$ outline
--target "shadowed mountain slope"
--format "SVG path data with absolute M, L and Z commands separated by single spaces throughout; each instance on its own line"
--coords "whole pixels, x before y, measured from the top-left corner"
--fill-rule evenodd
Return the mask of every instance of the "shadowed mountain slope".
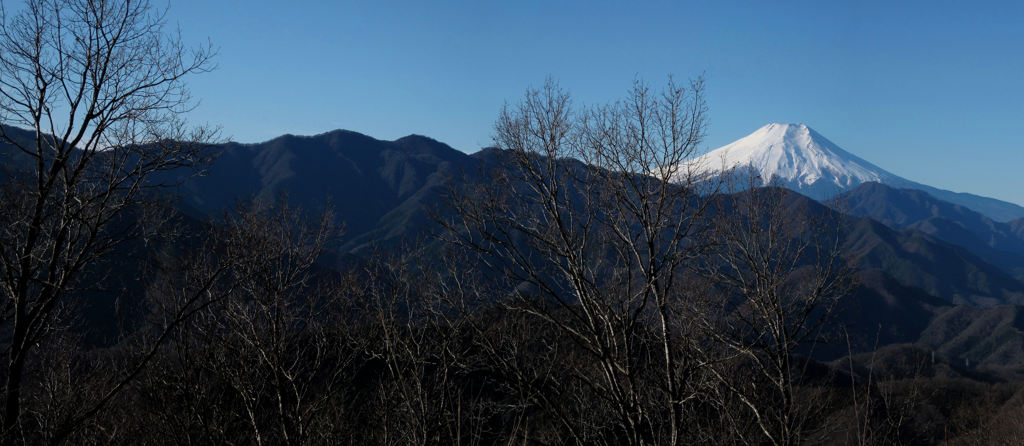
M 923 191 L 908 189 L 896 189 L 877 182 L 863 184 L 840 196 L 836 202 L 841 210 L 850 214 L 870 218 L 898 230 L 910 229 L 922 232 L 936 238 L 964 248 L 992 264 L 1000 267 L 1019 280 L 1024 278 L 1024 232 L 1019 221 L 1004 223 L 993 220 L 968 208 L 938 199 Z
M 1024 233 L 1024 220 L 1000 224 L 967 208 L 942 202 L 918 191 L 903 191 L 867 183 L 844 197 L 853 214 L 870 216 L 885 223 L 862 217 L 848 217 L 843 247 L 856 265 L 861 286 L 846 302 L 837 317 L 850 328 L 854 351 L 872 350 L 876 345 L 920 342 L 949 353 L 999 363 L 1016 360 L 1012 352 L 1017 319 L 1004 313 L 1024 300 L 1024 285 L 974 250 L 953 243 L 972 239 L 977 246 L 999 245 Z M 489 148 L 469 156 L 431 138 L 413 135 L 393 141 L 382 141 L 358 133 L 340 130 L 309 137 L 287 135 L 259 144 L 225 144 L 214 148 L 221 153 L 201 177 L 183 171 L 166 173 L 157 181 L 180 184 L 177 189 L 184 212 L 199 217 L 215 217 L 238 202 L 251 198 L 274 199 L 286 193 L 290 203 L 314 213 L 328 205 L 334 209 L 338 221 L 346 223 L 346 235 L 336 249 L 344 255 L 358 253 L 375 244 L 398 243 L 428 234 L 436 229 L 429 215 L 444 205 L 447 189 L 489 179 L 485 171 L 500 169 L 504 151 Z M 787 212 L 836 212 L 805 196 L 788 193 Z M 997 340 L 983 336 L 957 337 L 959 331 L 980 333 L 985 326 L 1009 327 L 995 333 Z M 846 345 L 822 347 L 821 353 L 834 358 L 845 353 Z M 965 238 L 953 238 L 951 230 L 931 230 L 942 222 L 951 222 Z M 0 153 L 6 159 L 19 156 L 6 147 Z M 993 307 L 982 309 L 952 306 L 960 303 Z M 576 169 L 590 168 L 576 161 L 567 160 Z
M 428 223 L 428 210 L 436 204 L 450 178 L 469 168 L 475 162 L 469 156 L 433 139 L 414 134 L 394 141 L 382 141 L 351 131 L 338 130 L 310 137 L 286 135 L 258 144 L 227 144 L 217 148 L 220 154 L 204 176 L 192 178 L 180 177 L 184 181 L 178 191 L 184 204 L 206 214 L 215 214 L 241 200 L 255 198 L 272 200 L 285 193 L 290 203 L 315 213 L 329 205 L 346 228 L 342 251 L 358 250 L 373 242 L 384 242 L 415 233 Z

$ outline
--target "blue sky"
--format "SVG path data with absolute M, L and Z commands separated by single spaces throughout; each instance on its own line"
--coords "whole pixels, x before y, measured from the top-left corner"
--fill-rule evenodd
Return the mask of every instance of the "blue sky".
M 604 103 L 623 96 L 636 76 L 658 85 L 670 74 L 682 79 L 704 75 L 710 112 L 708 150 L 738 139 L 769 122 L 804 122 L 847 150 L 903 177 L 939 187 L 1024 203 L 1024 2 L 663 2 L 473 1 L 461 2 L 173 0 L 169 18 L 190 42 L 212 41 L 220 50 L 217 71 L 190 79 L 194 95 L 203 101 L 193 119 L 223 126 L 224 135 L 241 142 L 262 141 L 284 133 L 313 134 L 343 127 L 386 140 L 414 133 L 428 135 L 469 153 L 490 144 L 494 120 L 504 102 L 518 100 L 525 90 L 551 76 L 572 93 L 577 104 Z

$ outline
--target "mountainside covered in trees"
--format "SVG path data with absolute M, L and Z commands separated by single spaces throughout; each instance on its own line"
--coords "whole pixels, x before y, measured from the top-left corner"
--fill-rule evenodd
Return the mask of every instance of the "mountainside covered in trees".
M 253 197 L 275 200 L 283 192 L 290 203 L 308 210 L 319 210 L 330 204 L 339 223 L 345 223 L 343 250 L 361 251 L 372 243 L 412 239 L 439 229 L 431 215 L 443 217 L 449 188 L 491 180 L 503 154 L 500 150 L 490 149 L 467 155 L 432 139 L 414 135 L 394 141 L 381 141 L 353 132 L 340 130 L 310 137 L 284 136 L 259 144 L 227 144 L 214 149 L 221 154 L 201 177 L 182 177 L 183 184 L 177 189 L 183 203 L 212 217 L 238 202 Z M 862 268 L 882 270 L 906 285 L 919 288 L 946 301 L 991 304 L 1024 302 L 1024 288 L 990 252 L 977 249 L 981 243 L 949 236 L 932 229 L 937 218 L 949 220 L 953 226 L 973 228 L 976 239 L 988 238 L 986 246 L 1012 250 L 1024 242 L 1010 233 L 1008 224 L 995 222 L 965 208 L 937 200 L 920 191 L 898 191 L 877 183 L 866 183 L 840 199 L 839 210 L 869 219 L 850 218 L 845 245 Z M 870 199 L 894 213 L 912 213 L 913 222 L 904 217 L 897 225 L 881 211 L 866 211 L 864 202 Z M 947 217 L 934 217 L 928 225 L 919 208 L 938 209 L 942 206 L 961 212 Z M 929 201 L 925 204 L 910 205 L 884 194 L 907 193 Z M 997 228 L 999 232 L 983 234 L 984 228 Z
M 214 46 L 189 46 L 171 29 L 167 13 L 147 1 L 33 0 L 0 11 L 0 444 L 178 444 L 585 445 L 1012 444 L 1024 436 L 1024 368 L 1021 307 L 1024 292 L 1014 258 L 1024 219 L 997 224 L 955 206 L 882 188 L 860 189 L 846 199 L 858 216 L 781 187 L 750 187 L 759 177 L 725 177 L 720 183 L 692 167 L 708 125 L 702 78 L 655 89 L 639 79 L 621 100 L 582 108 L 553 79 L 500 110 L 494 126 L 495 147 L 468 156 L 424 136 L 382 141 L 344 130 L 308 137 L 287 135 L 259 144 L 219 144 L 216 129 L 186 123 L 195 103 L 184 80 L 213 69 Z M 778 128 L 784 151 L 754 150 L 811 186 L 831 171 L 864 181 L 863 163 L 830 148 L 807 128 Z M 967 197 L 1013 214 L 1005 202 Z
M 449 194 L 495 178 L 508 154 L 493 148 L 468 155 L 427 137 L 413 135 L 393 141 L 381 141 L 355 132 L 339 130 L 315 136 L 284 136 L 258 144 L 226 144 L 213 147 L 216 158 L 200 176 L 169 172 L 155 176 L 154 181 L 172 184 L 187 219 L 216 218 L 248 199 L 283 200 L 312 216 L 330 206 L 335 223 L 344 231 L 330 249 L 340 255 L 370 256 L 374 251 L 435 238 L 442 230 L 438 222 L 451 217 Z M 960 304 L 1003 307 L 1024 303 L 1024 284 L 1018 278 L 1018 244 L 1024 244 L 1009 223 L 998 223 L 963 207 L 938 200 L 919 190 L 899 190 L 869 181 L 836 200 L 837 208 L 848 214 L 843 235 L 843 249 L 860 272 L 862 287 L 848 305 L 859 310 L 842 315 L 861 332 L 859 349 L 870 349 L 869 332 L 881 323 L 892 342 L 917 342 L 921 332 L 943 309 Z M 788 206 L 800 212 L 821 213 L 830 211 L 810 199 L 794 196 L 799 205 Z M 18 154 L 5 149 L 0 155 L 14 157 Z M 949 227 L 958 229 L 942 231 L 935 227 Z
M 358 250 L 372 243 L 381 243 L 415 233 L 429 223 L 427 213 L 439 204 L 441 196 L 452 178 L 474 170 L 475 163 L 471 157 L 425 136 L 412 135 L 393 141 L 382 141 L 351 131 L 337 130 L 314 136 L 285 135 L 263 143 L 251 144 L 226 144 L 213 148 L 219 155 L 202 176 L 194 177 L 187 172 L 176 174 L 172 172 L 161 180 L 180 185 L 177 192 L 184 205 L 205 215 L 213 215 L 243 201 L 251 199 L 278 200 L 284 193 L 291 204 L 314 213 L 330 207 L 345 224 L 344 250 Z
M 576 302 L 546 301 L 580 286 L 558 278 L 560 266 L 538 260 L 585 255 L 596 269 L 580 271 L 600 300 L 634 292 L 616 262 L 625 252 L 613 243 L 553 254 L 544 216 L 546 180 L 554 175 L 570 186 L 556 202 L 575 224 L 622 215 L 643 191 L 682 195 L 666 209 L 668 220 L 703 215 L 685 236 L 697 244 L 733 240 L 755 250 L 772 247 L 757 228 L 775 222 L 837 223 L 837 253 L 852 267 L 850 289 L 835 305 L 816 342 L 793 347 L 792 354 L 809 356 L 800 382 L 841 387 L 877 375 L 900 402 L 942 409 L 950 403 L 915 397 L 909 383 L 941 389 L 953 382 L 1014 382 L 1024 365 L 1021 307 L 1024 289 L 1014 262 L 1020 232 L 1014 222 L 1002 223 L 920 192 L 867 182 L 841 197 L 832 208 L 802 195 L 773 188 L 694 195 L 678 184 L 663 190 L 654 177 L 609 171 L 576 159 L 528 155 L 508 149 L 487 149 L 468 156 L 430 138 L 414 135 L 389 142 L 341 130 L 308 137 L 286 135 L 260 144 L 225 144 L 209 147 L 214 158 L 199 175 L 182 169 L 157 172 L 151 183 L 171 185 L 177 234 L 122 245 L 110 262 L 99 263 L 93 272 L 105 278 L 75 292 L 89 303 L 73 327 L 88 344 L 119 346 L 118 331 L 146 320 L 151 304 L 175 306 L 205 276 L 218 296 L 173 344 L 181 351 L 172 364 L 162 357 L 157 370 L 135 385 L 168 385 L 167 392 L 133 403 L 164 416 L 228 417 L 217 412 L 242 403 L 217 389 L 236 387 L 260 406 L 255 387 L 263 378 L 238 372 L 286 366 L 288 357 L 271 358 L 271 363 L 245 362 L 286 345 L 316 361 L 276 370 L 310 377 L 291 398 L 295 410 L 312 410 L 300 400 L 327 391 L 351 395 L 353 407 L 365 407 L 367 394 L 343 386 L 389 385 L 389 398 L 435 401 L 449 390 L 484 389 L 487 383 L 550 379 L 559 375 L 527 355 L 515 360 L 529 362 L 501 371 L 524 374 L 513 377 L 463 369 L 454 378 L 439 377 L 426 350 L 460 345 L 457 336 L 469 336 L 481 356 L 459 356 L 459 361 L 489 361 L 510 345 L 534 345 L 554 358 L 569 345 L 544 345 L 550 326 L 502 315 L 518 307 L 573 322 Z M 805 293 L 799 283 L 815 262 L 804 254 L 763 252 L 791 256 L 792 265 L 775 285 L 788 292 Z M 745 280 L 745 272 L 724 267 L 742 258 L 721 254 L 696 269 L 724 280 Z M 677 298 L 717 306 L 704 298 L 727 291 L 691 276 Z M 531 383 L 561 404 L 591 404 L 589 393 L 570 395 L 562 382 Z M 502 264 L 499 256 L 465 251 L 452 258 L 451 240 L 460 240 L 465 248 L 493 242 L 516 262 Z M 707 336 L 695 327 L 679 328 L 696 343 L 747 342 L 745 334 Z M 303 327 L 294 339 L 268 337 L 275 314 Z M 429 395 L 402 388 L 409 376 L 427 380 L 452 379 Z M 363 356 L 367 336 L 383 339 L 381 360 Z M 477 394 L 480 401 L 507 402 L 517 394 L 506 389 Z M 873 415 L 887 427 L 906 410 L 893 406 Z M 914 421 L 917 438 L 937 438 L 931 421 Z M 235 421 L 215 426 L 211 439 L 245 429 Z M 330 328 L 309 316 L 328 309 L 341 325 Z M 217 351 L 220 344 L 253 350 L 234 359 Z M 724 317 L 740 317 L 748 310 L 727 298 Z M 18 161 L 22 156 L 9 144 L 0 144 L 0 158 Z M 978 388 L 1003 405 L 1015 404 L 997 389 Z M 598 226 L 568 238 L 614 236 Z M 197 411 L 175 405 L 184 395 L 208 409 Z M 672 239 L 664 239 L 644 249 L 672 253 Z M 624 196 L 604 195 L 607 186 L 635 188 Z M 478 308 L 469 319 L 445 319 L 470 307 Z M 250 305 L 218 304 L 219 299 L 254 299 Z M 479 416 L 495 422 L 501 415 L 478 406 Z M 656 334 L 644 332 L 644 350 L 655 347 Z M 295 268 L 282 277 L 263 276 L 280 267 Z M 33 133 L 7 127 L 7 134 L 30 139 Z M 4 163 L 5 175 L 16 173 L 19 162 Z M 191 363 L 208 363 L 206 373 L 189 368 Z M 389 421 L 356 418 L 369 427 Z M 425 328 L 399 327 L 413 318 Z M 762 378 L 720 376 L 725 381 Z M 559 428 L 545 424 L 540 430 L 558 433 Z M 514 305 L 499 303 L 511 292 Z M 199 373 L 193 378 L 163 373 Z M 504 225 L 514 232 L 489 232 Z M 437 417 L 433 429 L 449 422 Z M 379 382 L 366 374 L 391 377 Z M 444 404 L 476 404 L 462 399 Z M 591 353 L 575 352 L 577 362 Z M 721 323 L 698 317 L 699 324 Z M 820 240 L 805 246 L 818 251 Z M 510 332 L 492 339 L 495 330 Z M 839 411 L 821 416 L 844 417 Z
M 838 208 L 850 214 L 871 218 L 894 229 L 908 232 L 919 231 L 936 238 L 967 249 L 973 254 L 1005 270 L 1018 279 L 1024 278 L 1024 236 L 1015 230 L 1017 221 L 1001 222 L 993 220 L 968 208 L 940 200 L 923 191 L 911 189 L 897 189 L 878 183 L 866 183 L 838 197 L 836 201 Z

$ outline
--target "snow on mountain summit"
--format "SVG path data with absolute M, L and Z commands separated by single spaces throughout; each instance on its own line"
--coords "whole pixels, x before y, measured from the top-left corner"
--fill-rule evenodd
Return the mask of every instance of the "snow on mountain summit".
M 700 178 L 711 178 L 733 170 L 744 174 L 753 173 L 759 177 L 762 184 L 767 185 L 774 180 L 776 185 L 790 189 L 817 200 L 823 200 L 852 189 L 865 182 L 879 182 L 894 188 L 922 190 L 939 199 L 970 208 L 995 220 L 1004 222 L 1024 217 L 1024 207 L 992 198 L 941 189 L 911 181 L 895 175 L 842 149 L 814 130 L 803 124 L 771 123 L 745 137 L 679 166 L 678 175 L 695 174 Z
M 823 199 L 854 187 L 865 182 L 880 182 L 896 187 L 913 187 L 913 183 L 888 172 L 842 149 L 814 130 L 803 124 L 770 123 L 743 138 L 708 153 L 693 161 L 706 175 L 715 175 L 738 168 L 750 168 L 767 184 L 774 178 L 780 186 L 789 188 L 816 199 Z

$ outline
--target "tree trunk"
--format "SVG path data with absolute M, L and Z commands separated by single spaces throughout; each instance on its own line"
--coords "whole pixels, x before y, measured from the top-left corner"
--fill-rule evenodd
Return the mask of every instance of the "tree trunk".
M 21 390 L 25 361 L 25 350 L 24 346 L 27 333 L 24 322 L 24 311 L 19 302 L 12 339 L 10 346 L 8 373 L 6 381 L 3 428 L 3 445 L 10 445 L 16 444 L 14 432 L 18 424 L 21 410 Z

